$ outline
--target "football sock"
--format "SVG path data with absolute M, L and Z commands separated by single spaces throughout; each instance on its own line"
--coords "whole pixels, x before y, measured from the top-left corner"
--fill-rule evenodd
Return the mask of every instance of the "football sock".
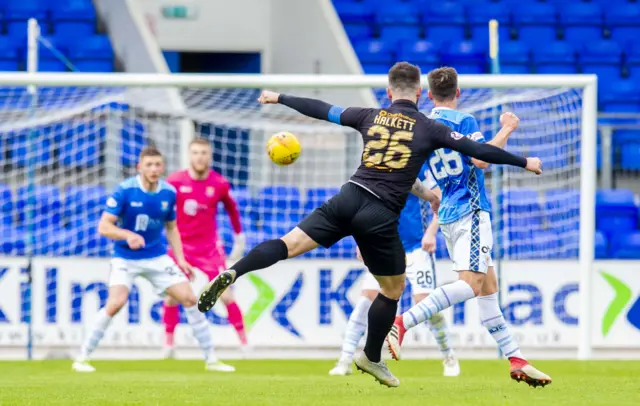
M 472 288 L 466 281 L 459 280 L 455 282 L 436 289 L 424 299 L 409 310 L 403 314 L 403 323 L 405 328 L 409 329 L 428 320 L 436 314 L 449 307 L 472 298 L 475 296 Z
M 113 317 L 108 316 L 104 307 L 97 314 L 92 327 L 90 334 L 86 337 L 81 350 L 81 359 L 86 360 L 95 349 L 103 337 L 105 332 L 109 325 Z
M 173 347 L 174 343 L 174 333 L 180 319 L 179 308 L 177 305 L 171 306 L 163 303 L 163 322 L 165 329 L 165 346 L 169 348 Z
M 454 351 L 449 344 L 449 334 L 448 324 L 444 316 L 440 313 L 435 313 L 427 322 L 431 332 L 435 338 L 443 358 L 454 355 Z
M 358 345 L 367 328 L 367 321 L 368 313 L 372 303 L 370 299 L 365 296 L 361 296 L 356 304 L 356 305 L 349 318 L 342 347 L 340 361 L 350 363 Z
M 247 345 L 247 340 L 246 336 L 244 323 L 242 314 L 236 302 L 232 302 L 227 304 L 226 303 L 226 307 L 228 315 L 228 319 L 230 323 L 235 329 L 240 341 L 242 345 Z
M 388 298 L 381 293 L 379 293 L 371 305 L 368 314 L 367 340 L 364 348 L 364 352 L 368 359 L 373 362 L 380 362 L 382 349 L 384 341 L 392 326 L 396 315 L 398 304 L 398 300 Z
M 288 255 L 288 249 L 285 243 L 280 239 L 275 239 L 262 242 L 255 247 L 245 256 L 232 266 L 229 268 L 235 270 L 235 279 L 247 273 L 257 270 L 266 268 L 276 263 L 281 260 L 287 259 Z
M 184 308 L 188 324 L 192 327 L 193 333 L 197 341 L 205 356 L 205 361 L 211 361 L 214 346 L 209 323 L 204 314 L 199 312 L 196 305 L 188 308 Z
M 518 345 L 509 330 L 499 305 L 498 300 L 498 293 L 486 296 L 480 296 L 477 298 L 480 318 L 483 325 L 489 332 L 498 345 L 504 356 L 508 358 L 515 357 L 524 359 Z

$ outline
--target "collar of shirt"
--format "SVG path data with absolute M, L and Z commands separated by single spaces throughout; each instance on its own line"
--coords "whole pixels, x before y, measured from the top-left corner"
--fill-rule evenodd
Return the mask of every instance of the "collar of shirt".
M 157 194 L 161 189 L 161 180 L 159 180 L 155 190 L 153 191 L 146 190 L 143 185 L 142 180 L 140 175 L 136 175 L 136 180 L 140 189 L 144 192 L 150 194 Z
M 405 99 L 400 99 L 392 102 L 392 106 L 396 106 L 407 107 L 413 109 L 413 110 L 418 111 L 418 107 L 416 103 L 412 101 Z

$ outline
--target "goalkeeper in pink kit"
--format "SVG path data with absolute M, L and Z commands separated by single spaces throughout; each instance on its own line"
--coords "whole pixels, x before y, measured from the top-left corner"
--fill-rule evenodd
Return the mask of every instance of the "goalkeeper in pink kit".
M 245 239 L 242 231 L 239 212 L 236 203 L 230 194 L 230 184 L 222 175 L 210 169 L 212 158 L 212 148 L 208 141 L 202 138 L 196 138 L 189 144 L 189 168 L 172 174 L 166 179 L 177 191 L 176 206 L 178 227 L 183 246 L 185 258 L 194 267 L 205 273 L 210 281 L 227 268 L 224 249 L 218 238 L 216 218 L 218 203 L 222 202 L 230 218 L 234 233 L 234 242 L 230 258 L 234 262 L 244 253 Z M 165 346 L 167 358 L 173 355 L 175 329 L 179 321 L 179 310 L 176 302 L 168 298 L 164 304 L 163 320 L 166 334 Z M 242 314 L 229 289 L 222 298 L 227 309 L 229 321 L 235 329 L 243 346 L 247 345 L 247 341 Z M 170 250 L 169 255 L 174 256 Z

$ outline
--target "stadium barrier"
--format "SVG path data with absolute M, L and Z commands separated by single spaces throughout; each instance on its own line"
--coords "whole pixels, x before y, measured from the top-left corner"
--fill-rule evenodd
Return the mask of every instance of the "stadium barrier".
M 359 282 L 364 271 L 361 262 L 346 260 L 292 260 L 277 265 L 277 269 L 259 271 L 239 280 L 234 289 L 249 330 L 249 339 L 255 350 L 246 356 L 273 358 L 312 358 L 337 357 L 348 317 L 359 293 Z M 56 258 L 34 258 L 32 291 L 28 289 L 25 277 L 26 258 L 3 258 L 0 262 L 0 359 L 25 359 L 26 321 L 33 317 L 34 358 L 74 356 L 79 347 L 85 330 L 107 298 L 109 263 L 106 259 Z M 579 263 L 565 261 L 505 261 L 503 276 L 505 317 L 526 354 L 532 357 L 575 359 L 579 336 Z M 640 358 L 640 307 L 638 261 L 595 261 L 592 293 L 591 334 L 595 358 Z M 96 358 L 160 358 L 162 345 L 161 300 L 148 283 L 139 281 L 132 290 L 129 302 L 113 322 L 96 353 Z M 475 300 L 465 305 L 458 305 L 448 312 L 455 346 L 462 357 L 496 357 L 495 344 L 479 322 Z M 240 354 L 236 334 L 225 318 L 224 306 L 219 305 L 208 316 L 212 323 L 215 341 L 223 356 L 236 357 Z M 419 328 L 406 339 L 407 357 L 438 357 L 435 343 L 427 328 Z M 176 337 L 179 357 L 191 358 L 200 354 L 188 328 L 179 325 Z M 437 281 L 441 284 L 452 281 L 455 276 L 446 260 L 438 263 Z M 404 310 L 412 304 L 407 290 L 400 307 Z M 195 282 L 196 290 L 206 281 L 203 274 Z

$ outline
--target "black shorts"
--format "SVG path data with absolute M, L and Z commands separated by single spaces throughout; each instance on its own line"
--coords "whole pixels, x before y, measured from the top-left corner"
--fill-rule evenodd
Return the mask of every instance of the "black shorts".
M 314 211 L 297 226 L 317 243 L 328 248 L 346 236 L 352 235 L 359 248 L 365 264 L 373 275 L 383 276 L 402 275 L 405 271 L 405 252 L 398 231 L 398 223 L 399 215 L 384 205 L 382 201 L 364 189 L 352 183 L 346 183 L 339 193 Z

